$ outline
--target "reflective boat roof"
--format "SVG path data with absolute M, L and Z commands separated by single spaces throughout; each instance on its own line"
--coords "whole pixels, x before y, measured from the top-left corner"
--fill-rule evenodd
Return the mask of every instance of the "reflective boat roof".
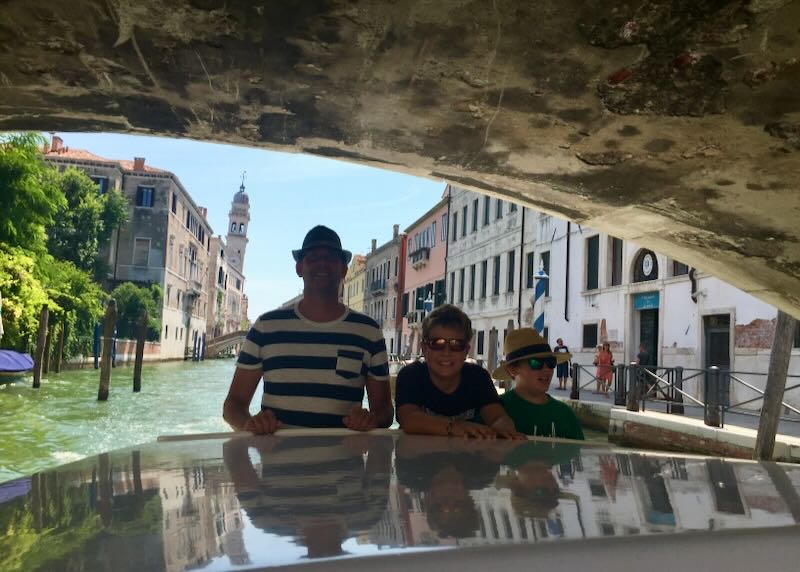
M 551 549 L 560 563 L 579 546 L 600 550 L 615 548 L 607 557 L 623 558 L 616 543 L 623 539 L 665 547 L 658 534 L 682 543 L 687 533 L 701 534 L 707 548 L 714 539 L 731 539 L 718 531 L 772 530 L 772 541 L 788 530 L 795 539 L 800 531 L 800 466 L 626 450 L 573 442 L 486 442 L 395 434 L 350 434 L 296 431 L 294 436 L 245 437 L 154 443 L 92 457 L 28 477 L 0 484 L 0 570 L 218 570 L 326 563 L 334 567 L 361 561 L 384 569 L 408 565 L 401 555 L 467 556 L 466 567 L 495 550 L 500 558 L 546 556 Z M 384 560 L 358 558 L 384 555 Z

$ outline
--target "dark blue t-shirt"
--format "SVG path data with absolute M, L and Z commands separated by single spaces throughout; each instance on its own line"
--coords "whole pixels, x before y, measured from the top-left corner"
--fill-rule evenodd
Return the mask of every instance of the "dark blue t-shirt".
M 409 404 L 417 405 L 427 413 L 443 416 L 456 420 L 470 420 L 479 415 L 482 408 L 487 405 L 500 402 L 489 373 L 478 365 L 465 363 L 461 372 L 461 381 L 453 393 L 447 394 L 439 390 L 431 380 L 427 364 L 419 361 L 402 368 L 397 376 L 396 389 L 396 408 Z

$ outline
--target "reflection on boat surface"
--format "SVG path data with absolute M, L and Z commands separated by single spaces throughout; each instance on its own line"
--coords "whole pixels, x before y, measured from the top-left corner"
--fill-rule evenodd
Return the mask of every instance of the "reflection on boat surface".
M 620 537 L 759 528 L 800 532 L 800 466 L 649 453 L 563 442 L 485 442 L 405 435 L 388 431 L 377 434 L 334 433 L 297 431 L 300 435 L 199 440 L 153 444 L 104 454 L 0 485 L 0 570 L 221 570 L 237 566 L 264 567 L 346 559 L 385 569 L 384 563 L 354 556 L 392 554 L 390 561 L 407 566 L 397 554 L 419 557 L 411 548 L 523 544 L 529 558 L 556 541 Z M 576 543 L 568 543 L 561 557 L 575 550 Z

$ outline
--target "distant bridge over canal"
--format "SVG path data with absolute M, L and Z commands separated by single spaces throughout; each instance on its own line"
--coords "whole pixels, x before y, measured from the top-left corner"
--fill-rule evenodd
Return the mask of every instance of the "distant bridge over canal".
M 243 342 L 247 334 L 247 330 L 240 330 L 216 337 L 207 342 L 206 355 L 210 357 L 218 354 Z

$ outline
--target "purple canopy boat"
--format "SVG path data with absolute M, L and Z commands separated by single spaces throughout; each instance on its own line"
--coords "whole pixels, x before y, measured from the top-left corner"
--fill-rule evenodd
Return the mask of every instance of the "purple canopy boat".
M 11 350 L 0 350 L 0 382 L 7 381 L 11 381 L 16 378 L 26 374 L 32 370 L 34 362 L 31 356 L 26 353 L 22 353 Z

